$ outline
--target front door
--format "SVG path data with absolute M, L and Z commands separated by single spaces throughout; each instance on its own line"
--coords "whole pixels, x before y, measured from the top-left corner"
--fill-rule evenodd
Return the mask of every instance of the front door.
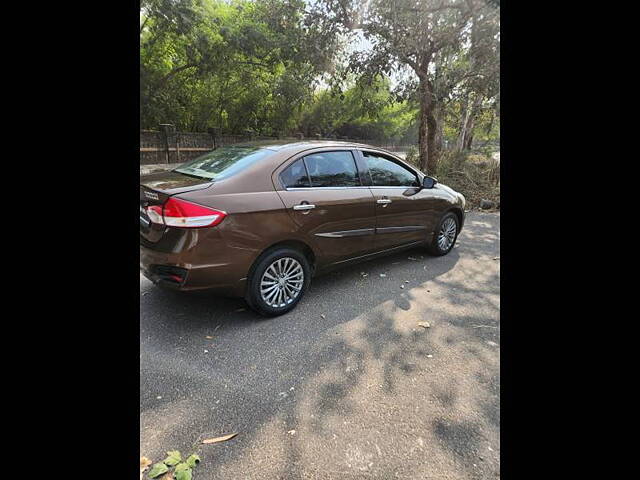
M 293 160 L 277 175 L 281 186 L 278 193 L 292 218 L 304 233 L 312 238 L 315 244 L 322 252 L 327 264 L 332 264 L 372 252 L 374 248 L 375 219 L 375 203 L 371 192 L 368 187 L 362 185 L 353 153 L 348 150 L 315 151 L 314 152 Z
M 377 251 L 417 242 L 425 241 L 433 228 L 434 210 L 435 206 L 431 193 L 420 188 L 420 179 L 416 173 L 389 156 L 376 152 L 362 151 L 365 163 L 371 178 L 371 188 L 376 204 L 376 224 L 375 247 Z

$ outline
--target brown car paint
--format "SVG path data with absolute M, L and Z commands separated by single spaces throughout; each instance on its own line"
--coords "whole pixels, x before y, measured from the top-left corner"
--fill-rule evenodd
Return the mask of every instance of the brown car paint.
M 326 271 L 349 262 L 370 258 L 376 255 L 430 241 L 440 218 L 449 210 L 458 214 L 461 229 L 464 221 L 464 200 L 449 188 L 437 183 L 435 188 L 373 187 L 361 152 L 378 153 L 415 172 L 420 186 L 425 175 L 391 153 L 371 146 L 344 142 L 304 141 L 294 143 L 254 142 L 247 145 L 269 148 L 273 153 L 251 165 L 240 173 L 214 182 L 171 171 L 142 176 L 140 191 L 141 222 L 140 233 L 140 269 L 152 281 L 180 290 L 212 289 L 223 295 L 244 296 L 247 278 L 253 265 L 262 252 L 277 244 L 285 243 L 302 249 L 317 273 Z M 280 182 L 280 173 L 296 160 L 310 153 L 350 149 L 353 153 L 361 175 L 362 185 L 358 187 L 314 187 L 287 189 Z M 141 210 L 145 205 L 160 205 L 173 195 L 181 199 L 224 211 L 228 215 L 217 227 L 179 228 L 150 223 Z M 186 269 L 186 280 L 179 284 L 165 281 L 153 271 L 159 265 Z M 292 208 L 303 203 L 316 205 L 313 210 L 299 211 Z M 391 203 L 380 204 L 375 201 L 387 198 Z

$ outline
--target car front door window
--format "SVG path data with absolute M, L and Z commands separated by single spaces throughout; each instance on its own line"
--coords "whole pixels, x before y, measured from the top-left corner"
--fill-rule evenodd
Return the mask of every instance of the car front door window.
M 363 153 L 371 176 L 373 186 L 385 186 L 412 187 L 419 186 L 418 180 L 415 174 L 404 167 L 386 158 L 372 154 Z

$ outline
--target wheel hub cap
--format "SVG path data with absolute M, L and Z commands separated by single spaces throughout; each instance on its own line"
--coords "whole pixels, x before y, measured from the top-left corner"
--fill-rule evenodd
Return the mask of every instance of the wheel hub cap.
M 262 298 L 265 303 L 272 307 L 280 308 L 292 303 L 299 295 L 302 289 L 304 282 L 304 271 L 300 263 L 292 257 L 284 257 L 273 262 L 265 271 L 261 279 L 260 288 Z
M 442 251 L 449 249 L 455 240 L 456 236 L 457 226 L 455 221 L 451 218 L 447 218 L 443 223 L 439 232 L 437 241 L 439 247 Z

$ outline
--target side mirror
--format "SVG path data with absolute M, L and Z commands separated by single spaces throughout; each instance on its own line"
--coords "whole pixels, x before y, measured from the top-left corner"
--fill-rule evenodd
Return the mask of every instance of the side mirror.
M 432 188 L 436 185 L 437 181 L 435 178 L 427 176 L 425 176 L 423 180 L 423 188 L 427 189 L 431 189 Z

